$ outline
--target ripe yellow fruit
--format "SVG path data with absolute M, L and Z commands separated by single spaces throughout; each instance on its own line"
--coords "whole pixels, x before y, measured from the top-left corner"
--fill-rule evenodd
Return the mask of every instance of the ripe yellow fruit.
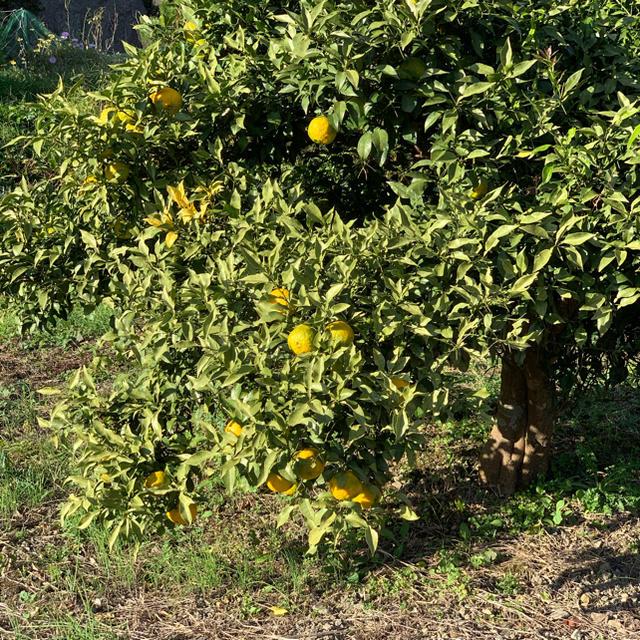
M 270 292 L 270 296 L 269 301 L 272 305 L 280 305 L 287 308 L 290 312 L 293 308 L 293 305 L 291 301 L 291 296 L 289 290 L 285 288 L 275 288 Z M 286 313 L 286 310 L 275 309 L 280 313 Z
M 168 87 L 165 87 L 149 95 L 151 100 L 154 104 L 158 104 L 167 112 L 172 115 L 178 112 L 182 106 L 182 98 L 179 92 L 172 88 Z
M 86 186 L 90 184 L 96 184 L 99 182 L 98 181 L 93 175 L 89 175 L 83 182 L 83 186 Z
M 121 161 L 116 161 L 105 166 L 104 174 L 106 179 L 110 181 L 114 181 L 121 184 L 125 182 L 129 176 L 130 172 L 129 167 Z
M 157 488 L 161 486 L 165 483 L 166 477 L 164 471 L 155 471 L 148 475 L 144 482 L 144 486 L 148 488 Z
M 169 520 L 174 523 L 180 525 L 185 526 L 189 523 L 182 517 L 179 508 L 175 507 L 177 508 L 172 509 L 166 513 Z M 194 521 L 196 517 L 197 513 L 197 506 L 194 504 L 190 504 L 189 509 L 192 521 Z
M 231 433 L 237 437 L 241 435 L 243 429 L 241 425 L 235 421 L 231 420 L 227 422 L 225 428 L 225 432 Z
M 312 350 L 316 333 L 314 329 L 307 325 L 303 324 L 295 327 L 289 334 L 287 342 L 291 350 L 296 354 L 300 354 L 308 352 Z
M 369 508 L 378 501 L 381 495 L 381 492 L 379 488 L 371 485 L 364 486 L 362 491 L 352 498 L 353 501 L 360 503 L 363 509 L 367 509 Z
M 482 198 L 487 194 L 489 189 L 487 181 L 482 181 L 472 190 L 471 194 L 471 198 L 478 200 Z
M 320 457 L 318 449 L 312 448 L 306 448 L 297 452 L 296 456 L 298 460 L 296 467 L 297 472 L 301 479 L 306 480 L 313 480 L 320 476 L 324 470 L 325 466 L 325 461 Z
M 396 377 L 391 377 L 391 381 L 394 386 L 399 389 L 408 387 L 410 383 L 410 382 L 406 380 Z
M 332 339 L 336 340 L 346 346 L 348 346 L 352 344 L 354 340 L 354 332 L 350 325 L 343 321 L 334 321 L 325 327 L 330 331 Z
M 100 475 L 100 479 L 103 483 L 108 484 L 112 483 L 111 482 L 111 476 L 108 474 L 104 473 Z
M 349 471 L 339 473 L 331 478 L 329 482 L 329 489 L 333 497 L 337 500 L 350 500 L 365 490 L 362 483 L 353 472 Z
M 327 145 L 333 142 L 337 134 L 337 130 L 333 128 L 325 116 L 320 116 L 312 119 L 308 126 L 308 134 L 311 140 L 317 143 Z
M 297 483 L 288 480 L 276 472 L 271 472 L 268 477 L 266 483 L 269 489 L 274 492 L 286 495 L 292 495 L 295 491 L 297 487 Z

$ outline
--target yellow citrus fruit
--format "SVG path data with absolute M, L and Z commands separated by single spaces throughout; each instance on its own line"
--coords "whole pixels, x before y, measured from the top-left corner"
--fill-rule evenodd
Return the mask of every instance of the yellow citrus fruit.
M 487 181 L 483 181 L 478 184 L 471 192 L 471 198 L 478 200 L 484 197 L 487 193 L 489 189 Z
M 364 488 L 362 483 L 353 472 L 349 471 L 341 472 L 331 478 L 329 482 L 329 489 L 333 497 L 337 500 L 348 500 L 352 499 L 359 494 L 363 492 Z
M 391 382 L 397 389 L 405 388 L 409 386 L 410 382 L 406 380 L 396 377 L 391 377 Z
M 172 509 L 166 513 L 169 520 L 174 523 L 180 525 L 185 526 L 189 523 L 182 517 L 179 508 L 175 507 L 177 508 Z M 191 516 L 191 520 L 194 521 L 196 517 L 197 513 L 197 506 L 194 504 L 190 504 L 189 509 Z
M 354 332 L 350 325 L 343 321 L 334 321 L 325 327 L 330 331 L 332 339 L 336 340 L 347 346 L 351 345 L 354 340 Z
M 116 161 L 105 166 L 104 174 L 106 179 L 110 181 L 114 181 L 118 183 L 122 183 L 126 181 L 130 173 L 129 167 L 124 163 L 120 161 Z
M 100 475 L 100 479 L 103 483 L 108 484 L 111 482 L 111 477 L 110 475 L 105 473 Z
M 291 296 L 289 290 L 285 288 L 274 288 L 270 293 L 269 302 L 274 305 L 280 305 L 287 308 L 287 309 L 291 310 L 293 306 L 291 302 Z M 286 310 L 275 309 L 280 313 L 286 313 Z
M 312 119 L 308 126 L 308 134 L 311 140 L 317 143 L 327 145 L 333 142 L 337 134 L 337 130 L 333 128 L 325 116 L 320 116 Z
M 164 471 L 155 471 L 148 475 L 144 482 L 144 486 L 148 488 L 156 488 L 162 486 L 165 482 L 166 477 Z
M 182 98 L 179 92 L 172 88 L 168 87 L 165 87 L 149 95 L 151 100 L 155 104 L 157 104 L 170 114 L 174 114 L 178 112 L 182 106 Z
M 243 429 L 241 425 L 235 421 L 231 420 L 227 422 L 225 428 L 225 432 L 231 433 L 237 437 L 241 435 Z
M 99 182 L 98 181 L 93 175 L 89 175 L 83 182 L 83 186 L 86 186 L 90 184 L 96 184 Z
M 286 495 L 292 495 L 295 491 L 297 487 L 297 483 L 288 480 L 276 472 L 271 472 L 268 477 L 266 483 L 269 489 L 274 492 Z
M 303 324 L 295 327 L 289 334 L 287 342 L 291 350 L 296 354 L 300 354 L 308 352 L 312 350 L 316 333 L 314 329 L 307 325 Z
M 325 462 L 320 456 L 318 450 L 314 448 L 306 448 L 297 452 L 296 456 L 298 459 L 296 467 L 298 475 L 304 480 L 313 480 L 320 476 L 324 470 L 325 466 Z
M 363 509 L 368 509 L 379 500 L 381 493 L 379 488 L 372 485 L 367 485 L 363 487 L 363 490 L 352 498 L 353 501 L 360 503 Z

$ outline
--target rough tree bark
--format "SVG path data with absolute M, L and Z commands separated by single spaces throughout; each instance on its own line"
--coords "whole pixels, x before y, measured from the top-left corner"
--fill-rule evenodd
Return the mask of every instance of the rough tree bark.
M 512 495 L 517 489 L 528 487 L 538 474 L 547 471 L 549 459 L 549 446 L 555 423 L 553 400 L 554 387 L 544 368 L 544 352 L 536 344 L 526 351 L 524 364 L 518 365 L 512 352 L 505 353 L 502 359 L 501 384 L 496 422 L 481 455 L 480 475 L 483 482 L 498 489 L 503 495 Z

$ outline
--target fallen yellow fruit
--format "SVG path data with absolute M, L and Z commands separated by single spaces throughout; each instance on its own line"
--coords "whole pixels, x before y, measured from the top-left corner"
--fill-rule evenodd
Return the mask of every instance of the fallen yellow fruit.
M 159 105 L 167 112 L 172 115 L 178 112 L 182 106 L 182 98 L 179 92 L 172 88 L 168 87 L 165 87 L 149 95 L 152 103 Z
M 300 354 L 308 352 L 312 350 L 316 333 L 314 329 L 307 325 L 303 324 L 295 327 L 289 334 L 287 342 L 291 350 L 296 354 Z
M 149 474 L 145 480 L 144 485 L 147 488 L 157 488 L 161 486 L 165 483 L 166 477 L 164 471 L 155 471 Z
M 166 514 L 169 520 L 174 523 L 179 525 L 186 526 L 188 523 L 182 516 L 178 507 L 166 512 Z M 197 513 L 197 506 L 194 504 L 190 504 L 189 509 L 192 521 L 194 521 L 196 517 Z
M 354 340 L 354 332 L 350 325 L 343 321 L 334 321 L 325 327 L 330 331 L 332 339 L 336 340 L 342 343 L 343 345 L 348 346 L 352 344 Z
M 292 495 L 295 491 L 297 487 L 297 483 L 288 480 L 276 472 L 271 472 L 268 477 L 266 483 L 269 489 L 274 492 L 286 495 Z
M 325 116 L 320 116 L 312 119 L 308 126 L 308 134 L 311 140 L 314 142 L 327 145 L 333 142 L 337 135 L 337 130 L 333 128 Z
M 345 472 L 341 472 L 331 478 L 329 482 L 329 489 L 333 497 L 337 500 L 350 500 L 365 490 L 362 483 L 353 472 L 349 471 Z
M 298 459 L 296 466 L 297 472 L 301 479 L 306 480 L 313 480 L 320 476 L 324 470 L 325 466 L 325 461 L 320 457 L 318 449 L 312 448 L 306 448 L 297 452 L 296 456 Z

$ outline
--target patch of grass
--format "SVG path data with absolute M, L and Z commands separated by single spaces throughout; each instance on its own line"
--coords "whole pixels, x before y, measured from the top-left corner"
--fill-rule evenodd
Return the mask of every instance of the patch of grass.
M 0 343 L 18 337 L 19 333 L 19 318 L 15 311 L 11 309 L 4 299 L 0 299 Z
M 75 307 L 66 319 L 59 319 L 49 328 L 42 328 L 35 333 L 26 337 L 23 344 L 26 349 L 36 349 L 45 347 L 66 346 L 71 343 L 78 343 L 91 338 L 99 337 L 108 331 L 110 327 L 110 322 L 114 312 L 108 307 L 101 305 L 89 313 L 85 313 L 81 307 Z
M 106 306 L 101 305 L 87 314 L 81 307 L 74 308 L 66 319 L 57 319 L 34 332 L 25 336 L 22 342 L 22 347 L 27 350 L 55 347 L 65 347 L 70 344 L 77 343 L 104 335 L 110 329 L 110 321 L 114 314 L 113 310 Z M 10 307 L 9 303 L 5 300 L 0 299 L 0 343 L 21 337 L 19 313 Z
M 34 425 L 37 408 L 37 400 L 27 385 L 20 385 L 12 388 L 0 387 L 0 530 L 6 530 L 11 513 L 38 506 L 55 495 L 66 471 L 66 452 L 56 451 L 54 447 Z
M 110 629 L 96 618 L 90 607 L 87 607 L 85 616 L 79 619 L 71 615 L 58 612 L 45 621 L 33 614 L 27 614 L 26 619 L 20 619 L 16 616 L 9 616 L 12 628 L 11 640 L 40 640 L 44 637 L 52 637 L 67 640 L 120 640 L 125 636 L 121 635 L 126 632 L 126 627 L 120 632 Z M 37 606 L 37 602 L 33 604 Z

